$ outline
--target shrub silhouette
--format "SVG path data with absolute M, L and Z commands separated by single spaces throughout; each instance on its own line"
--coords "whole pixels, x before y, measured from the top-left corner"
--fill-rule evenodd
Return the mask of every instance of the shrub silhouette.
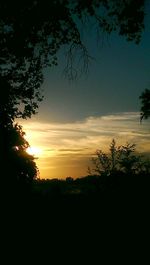
M 96 173 L 98 175 L 110 175 L 114 173 L 116 174 L 120 172 L 121 173 L 128 175 L 132 175 L 137 174 L 146 173 L 146 174 L 150 172 L 150 161 L 145 159 L 145 158 L 140 155 L 136 154 L 136 145 L 127 143 L 126 145 L 118 146 L 116 146 L 116 143 L 114 139 L 113 139 L 110 145 L 109 149 L 110 153 L 108 154 L 104 153 L 101 149 L 96 151 L 96 157 L 91 158 L 93 166 L 92 169 L 89 166 L 88 170 L 90 174 L 91 175 Z

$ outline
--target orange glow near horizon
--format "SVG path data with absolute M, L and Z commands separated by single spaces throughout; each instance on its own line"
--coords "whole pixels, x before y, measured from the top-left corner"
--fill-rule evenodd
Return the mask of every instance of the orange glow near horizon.
M 149 123 L 145 122 L 141 125 L 139 122 L 139 113 L 123 113 L 121 114 L 111 115 L 99 117 L 89 117 L 82 121 L 62 124 L 56 123 L 46 123 L 39 121 L 27 122 L 23 124 L 24 131 L 25 131 L 27 140 L 31 146 L 27 151 L 29 154 L 34 155 L 37 160 L 35 161 L 40 171 L 40 178 L 65 178 L 69 176 L 74 178 L 87 175 L 87 169 L 90 164 L 90 160 L 95 153 L 97 149 L 108 152 L 111 141 L 115 139 L 117 146 L 126 144 L 127 143 L 136 144 L 136 150 L 141 153 L 150 154 L 150 146 Z

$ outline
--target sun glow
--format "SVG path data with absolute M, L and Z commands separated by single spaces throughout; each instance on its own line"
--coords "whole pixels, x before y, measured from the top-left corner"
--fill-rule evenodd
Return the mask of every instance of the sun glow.
M 37 157 L 41 155 L 42 151 L 41 148 L 33 146 L 31 147 L 32 146 L 28 147 L 26 151 L 27 151 L 28 154 L 35 156 L 37 156 Z
M 89 117 L 81 122 L 63 123 L 59 123 L 29 122 L 24 125 L 26 133 L 27 141 L 32 145 L 27 150 L 27 152 L 37 158 L 36 163 L 39 169 L 41 178 L 66 178 L 66 176 L 78 177 L 87 174 L 87 168 L 90 162 L 89 162 L 97 149 L 100 149 L 107 153 L 109 149 L 109 145 L 114 137 L 118 145 L 122 145 L 128 142 L 137 144 L 137 151 L 150 154 L 149 123 L 145 121 L 142 125 L 138 122 L 138 113 L 120 113 L 118 114 L 96 117 Z

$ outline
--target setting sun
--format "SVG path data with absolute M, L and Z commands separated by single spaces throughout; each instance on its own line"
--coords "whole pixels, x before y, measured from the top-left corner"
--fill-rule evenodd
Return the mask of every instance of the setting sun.
M 27 148 L 27 153 L 31 155 L 38 156 L 40 156 L 42 152 L 42 150 L 38 147 L 32 146 L 31 148 L 31 146 Z

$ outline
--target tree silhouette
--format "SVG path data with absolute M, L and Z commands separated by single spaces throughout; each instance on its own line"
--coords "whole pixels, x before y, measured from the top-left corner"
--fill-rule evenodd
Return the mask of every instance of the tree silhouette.
M 130 175 L 139 172 L 140 168 L 139 168 L 141 157 L 136 154 L 135 153 L 135 149 L 136 145 L 135 144 L 131 144 L 127 143 L 126 145 L 123 145 L 118 148 L 118 154 L 119 160 L 118 158 L 119 170 L 121 171 L 128 175 Z
M 91 170 L 89 167 L 89 172 L 91 176 L 93 174 L 109 176 L 110 175 L 119 173 L 120 174 L 126 174 L 127 176 L 139 174 L 149 174 L 150 166 L 150 161 L 147 159 L 141 156 L 136 153 L 135 144 L 131 144 L 127 143 L 126 145 L 116 146 L 116 143 L 114 139 L 113 139 L 110 145 L 109 151 L 108 155 L 101 150 L 97 150 L 96 153 L 96 157 L 92 157 L 92 162 L 93 166 Z
M 7 158 L 6 162 L 4 166 L 5 170 L 4 173 L 5 175 L 7 171 L 7 184 L 10 186 L 14 184 L 20 188 L 21 186 L 28 187 L 31 185 L 33 180 L 37 177 L 38 173 L 38 169 L 34 160 L 35 160 L 34 156 L 28 154 L 26 150 L 29 146 L 29 144 L 25 138 L 25 134 L 23 131 L 21 126 L 17 124 L 13 125 L 8 126 L 10 127 L 6 127 L 7 147 Z
M 140 97 L 139 97 L 141 101 L 141 121 L 144 119 L 148 119 L 150 116 L 150 89 L 145 89 L 142 93 Z
M 7 176 L 6 182 L 12 185 L 12 182 L 19 184 L 24 183 L 28 184 L 32 182 L 33 178 L 35 178 L 37 174 L 37 168 L 33 156 L 29 155 L 26 151 L 26 149 L 29 145 L 27 141 L 24 138 L 25 133 L 22 131 L 22 127 L 19 125 L 13 125 L 14 119 L 18 115 L 19 111 L 15 105 L 19 104 L 16 98 L 13 90 L 11 86 L 4 77 L 0 77 L 0 86 L 3 91 L 2 96 L 0 99 L 0 145 L 1 153 L 0 166 L 2 174 L 2 177 Z

